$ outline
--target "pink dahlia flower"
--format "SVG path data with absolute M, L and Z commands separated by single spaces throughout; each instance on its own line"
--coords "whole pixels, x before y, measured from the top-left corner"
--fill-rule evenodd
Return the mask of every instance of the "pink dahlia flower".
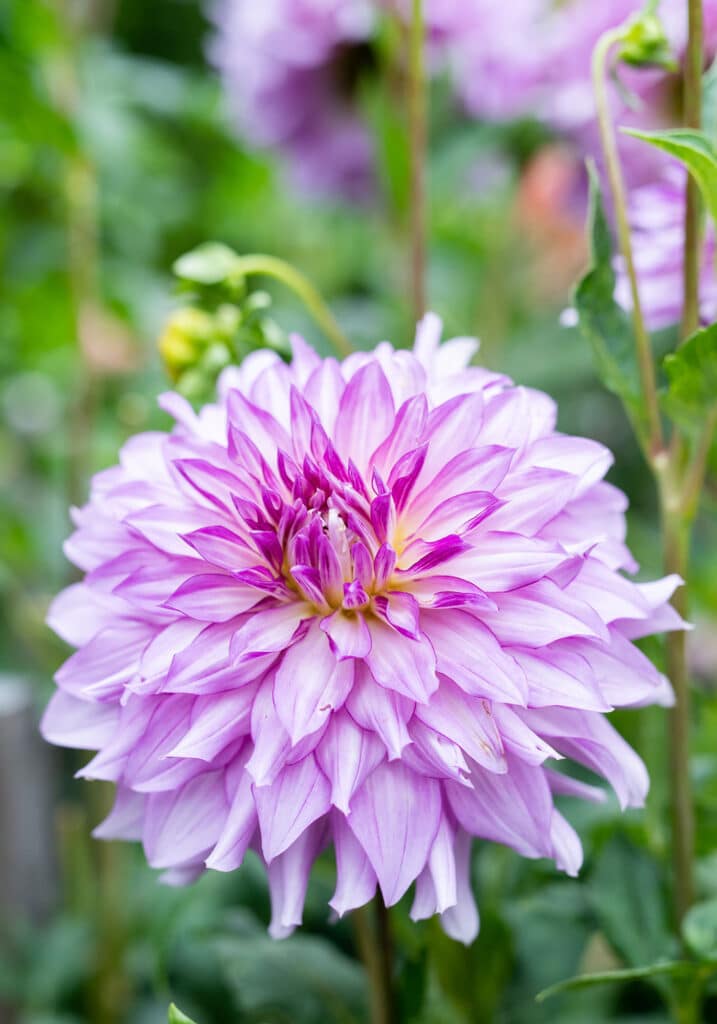
M 681 319 L 683 300 L 684 232 L 686 172 L 673 163 L 657 182 L 634 190 L 630 197 L 629 213 L 635 264 L 642 308 L 649 329 L 658 329 L 675 324 Z M 709 219 L 705 226 L 700 273 L 700 312 L 703 323 L 711 323 L 717 316 L 717 276 L 714 271 L 717 247 L 713 222 Z M 615 262 L 618 273 L 615 296 L 618 302 L 628 310 L 632 308 L 632 298 L 623 260 L 620 256 Z
M 61 668 L 41 729 L 51 742 L 100 751 L 79 774 L 117 783 L 117 804 L 95 835 L 142 841 L 149 862 L 172 883 L 188 883 L 207 868 L 233 871 L 251 847 L 266 864 L 272 900 L 271 934 L 284 937 L 299 923 L 312 861 L 329 845 L 335 850 L 338 883 L 330 905 L 338 915 L 368 902 L 378 887 L 391 905 L 415 882 L 414 919 L 439 913 L 447 933 L 467 943 L 477 934 L 478 916 L 470 885 L 470 850 L 474 838 L 505 844 L 528 858 L 552 857 L 560 869 L 575 875 L 582 861 L 579 838 L 554 804 L 555 793 L 591 798 L 601 793 L 554 768 L 565 757 L 608 779 L 623 806 L 642 804 L 649 783 L 642 762 L 605 718 L 613 707 L 670 701 L 670 686 L 631 640 L 683 625 L 667 601 L 679 579 L 634 584 L 620 572 L 636 568 L 625 544 L 624 495 L 602 479 L 612 458 L 601 444 L 555 432 L 556 409 L 549 397 L 469 364 L 477 344 L 462 338 L 439 345 L 440 321 L 429 315 L 419 326 L 414 351 L 396 351 L 387 343 L 344 360 L 321 359 L 297 337 L 290 367 L 268 351 L 257 352 L 222 377 L 219 402 L 196 413 L 174 393 L 161 402 L 177 422 L 173 432 L 140 434 L 123 447 L 119 465 L 95 476 L 89 505 L 73 513 L 77 527 L 66 553 L 87 575 L 56 598 L 48 617 L 53 628 L 78 649 Z

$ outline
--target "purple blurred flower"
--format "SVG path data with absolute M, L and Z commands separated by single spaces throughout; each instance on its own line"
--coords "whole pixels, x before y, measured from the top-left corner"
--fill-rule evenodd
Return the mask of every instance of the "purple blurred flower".
M 142 840 L 148 860 L 173 884 L 189 882 L 206 868 L 233 871 L 252 847 L 268 867 L 274 937 L 286 936 L 299 924 L 312 862 L 327 845 L 335 849 L 338 881 L 331 905 L 338 915 L 368 902 L 378 886 L 391 905 L 415 882 L 414 919 L 439 913 L 448 934 L 470 943 L 479 925 L 469 877 L 473 837 L 505 844 L 528 858 L 548 857 L 570 875 L 581 867 L 580 839 L 553 803 L 555 793 L 598 799 L 602 792 L 555 770 L 553 760 L 563 755 L 608 779 L 623 806 L 642 804 L 648 783 L 645 766 L 604 717 L 613 707 L 671 702 L 670 686 L 631 640 L 683 624 L 667 602 L 679 579 L 636 585 L 620 572 L 636 568 L 624 543 L 626 497 L 603 479 L 612 457 L 600 443 L 555 432 L 556 406 L 545 394 L 513 385 L 507 378 L 469 365 L 477 343 L 461 338 L 439 345 L 441 322 L 431 314 L 420 324 L 413 353 L 384 344 L 343 361 L 322 360 L 297 337 L 291 367 L 264 350 L 222 376 L 219 403 L 195 412 L 174 393 L 161 402 L 178 423 L 171 434 L 140 434 L 123 447 L 119 465 L 95 476 L 90 503 L 74 513 L 76 527 L 66 553 L 87 575 L 56 598 L 48 617 L 53 629 L 78 649 L 59 671 L 42 730 L 51 742 L 100 751 L 79 774 L 117 783 L 117 803 L 96 836 Z
M 672 164 L 658 182 L 635 189 L 630 196 L 629 213 L 635 264 L 642 308 L 648 328 L 659 329 L 677 323 L 681 318 L 683 299 L 684 234 L 686 172 Z M 717 250 L 713 221 L 709 217 L 704 230 L 700 278 L 700 313 L 704 324 L 717 319 L 717 278 L 714 267 Z M 626 310 L 633 308 L 630 289 L 622 258 L 618 257 L 615 262 L 618 274 L 615 297 Z
M 229 102 L 241 134 L 252 144 L 282 153 L 293 179 L 302 190 L 318 194 L 337 194 L 356 201 L 366 199 L 373 187 L 373 149 L 370 134 L 355 110 L 352 89 L 361 68 L 361 50 L 373 32 L 375 9 L 370 0 L 226 0 L 219 0 L 213 11 L 217 30 L 210 53 L 225 81 Z

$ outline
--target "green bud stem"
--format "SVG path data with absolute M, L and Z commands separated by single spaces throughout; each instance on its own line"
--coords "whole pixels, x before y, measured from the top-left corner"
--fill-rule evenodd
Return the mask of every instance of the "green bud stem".
M 232 269 L 237 276 L 263 275 L 279 281 L 291 290 L 302 302 L 331 343 L 338 356 L 342 358 L 352 353 L 353 347 L 318 291 L 310 281 L 292 265 L 276 257 L 258 254 L 237 257 Z
M 594 50 L 592 61 L 592 75 L 600 134 L 613 202 L 620 250 L 624 259 L 630 287 L 636 350 L 643 396 L 648 417 L 650 453 L 653 458 L 662 448 L 663 442 L 651 343 L 643 317 L 634 262 L 627 210 L 626 192 L 610 108 L 607 84 L 607 60 L 613 47 L 622 42 L 625 29 L 621 26 L 602 34 Z

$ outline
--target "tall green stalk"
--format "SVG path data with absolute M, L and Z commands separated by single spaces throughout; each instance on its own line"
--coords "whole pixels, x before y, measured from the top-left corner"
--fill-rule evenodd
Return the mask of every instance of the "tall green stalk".
M 413 314 L 416 321 L 422 317 L 426 309 L 426 169 L 427 131 L 427 98 L 425 64 L 425 31 L 422 0 L 412 0 L 412 12 L 408 35 L 409 40 L 408 83 L 410 159 L 410 273 Z

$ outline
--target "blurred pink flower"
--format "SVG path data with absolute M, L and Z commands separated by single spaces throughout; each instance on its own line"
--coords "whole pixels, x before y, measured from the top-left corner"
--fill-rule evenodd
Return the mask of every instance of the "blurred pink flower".
M 648 329 L 659 329 L 678 323 L 682 315 L 683 290 L 685 194 L 686 172 L 675 163 L 666 170 L 657 182 L 635 189 L 630 196 L 629 212 L 634 258 L 642 309 Z M 717 319 L 717 276 L 715 272 L 717 249 L 713 221 L 708 217 L 704 230 L 700 278 L 700 313 L 704 324 Z M 622 257 L 616 257 L 617 280 L 615 298 L 627 310 L 632 309 L 632 299 Z
M 100 751 L 79 774 L 117 783 L 117 805 L 95 835 L 142 841 L 149 863 L 181 885 L 208 868 L 234 870 L 251 846 L 266 864 L 272 900 L 271 934 L 281 938 L 299 924 L 312 862 L 327 845 L 335 849 L 338 882 L 330 905 L 338 915 L 368 902 L 379 885 L 387 905 L 395 903 L 415 881 L 414 919 L 440 913 L 445 931 L 464 942 L 473 940 L 479 925 L 469 877 L 473 837 L 508 845 L 527 858 L 549 857 L 571 875 L 581 867 L 580 839 L 554 804 L 554 793 L 597 799 L 603 794 L 551 766 L 564 756 L 608 779 L 623 806 L 642 804 L 649 782 L 642 762 L 604 717 L 614 707 L 671 701 L 670 686 L 631 640 L 683 624 L 667 602 L 679 579 L 636 584 L 621 574 L 636 568 L 625 544 L 625 495 L 603 480 L 612 456 L 594 441 L 557 433 L 552 399 L 470 364 L 477 343 L 463 337 L 439 345 L 441 322 L 431 314 L 419 325 L 414 351 L 396 351 L 387 343 L 344 360 L 321 359 L 297 337 L 290 367 L 263 350 L 223 374 L 218 402 L 197 414 L 174 393 L 161 404 L 177 421 L 172 433 L 139 434 L 122 449 L 119 465 L 95 476 L 89 505 L 74 513 L 77 530 L 67 543 L 67 554 L 87 575 L 56 598 L 48 622 L 77 650 L 62 667 L 41 728 L 50 742 Z

